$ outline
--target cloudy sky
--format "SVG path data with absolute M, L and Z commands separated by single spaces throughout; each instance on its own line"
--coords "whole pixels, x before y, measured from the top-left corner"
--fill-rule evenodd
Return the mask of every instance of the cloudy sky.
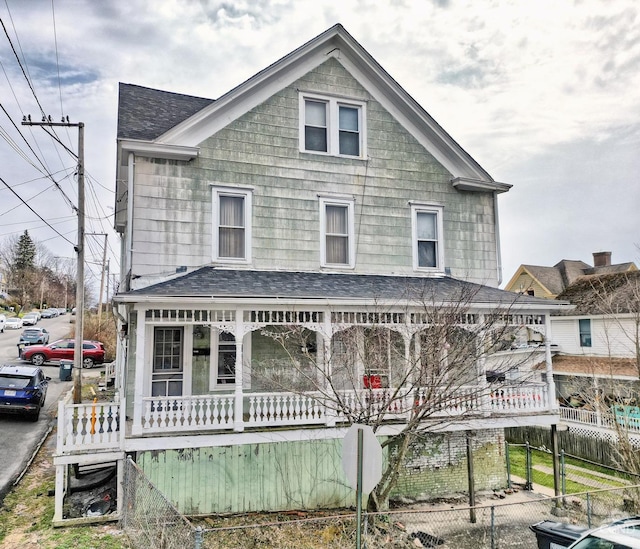
M 70 202 L 77 202 L 74 159 L 39 127 L 20 126 L 25 113 L 40 121 L 42 111 L 58 121 L 62 114 L 85 124 L 85 158 L 88 177 L 88 233 L 110 233 L 108 252 L 112 273 L 118 269 L 118 241 L 113 231 L 117 90 L 118 81 L 214 99 L 338 22 L 498 181 L 514 185 L 511 191 L 499 197 L 504 281 L 508 281 L 520 264 L 552 265 L 562 259 L 579 259 L 591 264 L 594 251 L 612 251 L 614 262 L 640 261 L 640 16 L 637 0 L 517 0 L 200 0 L 5 0 L 0 6 L 0 103 L 0 240 L 27 230 L 58 257 L 72 257 L 77 225 Z M 88 237 L 88 255 L 94 273 L 99 273 L 104 236 Z M 77 150 L 77 128 L 56 128 L 56 136 L 69 148 Z

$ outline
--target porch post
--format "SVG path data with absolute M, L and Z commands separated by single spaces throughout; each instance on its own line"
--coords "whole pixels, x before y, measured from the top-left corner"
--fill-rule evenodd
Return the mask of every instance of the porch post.
M 136 345 L 135 358 L 134 403 L 132 433 L 134 435 L 140 435 L 143 431 L 142 426 L 144 387 L 145 365 L 144 354 L 145 356 L 145 335 L 146 327 L 144 310 L 136 308 Z
M 331 320 L 331 310 L 327 308 L 324 312 L 324 324 L 322 336 L 323 344 L 323 357 L 325 377 L 325 388 L 328 390 L 333 391 L 333 384 L 329 383 L 332 375 L 331 343 L 333 332 Z M 336 411 L 324 405 L 324 411 L 327 427 L 334 427 L 336 423 Z
M 486 332 L 484 329 L 480 331 L 479 336 L 476 341 L 477 370 L 479 378 L 478 380 L 480 389 L 480 400 L 481 412 L 485 415 L 490 415 L 492 410 L 491 401 L 491 391 L 489 382 L 487 380 L 486 371 L 485 342 Z M 485 319 L 484 315 L 480 315 L 480 320 L 484 325 Z
M 548 393 L 548 408 L 551 412 L 557 409 L 556 389 L 553 375 L 551 351 L 551 325 L 549 312 L 545 313 L 545 354 L 546 370 Z
M 236 324 L 235 328 L 236 350 L 235 375 L 234 406 L 234 431 L 240 432 L 244 430 L 244 422 L 243 415 L 244 411 L 243 400 L 243 341 L 245 333 L 243 318 L 243 311 L 236 308 Z

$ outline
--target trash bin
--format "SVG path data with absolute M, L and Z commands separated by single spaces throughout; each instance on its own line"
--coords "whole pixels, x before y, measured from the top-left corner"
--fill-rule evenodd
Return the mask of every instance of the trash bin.
M 538 549 L 562 549 L 568 547 L 588 530 L 588 528 L 570 524 L 548 520 L 544 520 L 529 527 L 536 535 Z
M 60 372 L 59 370 L 60 377 L 60 381 L 71 381 L 72 379 L 73 361 L 67 360 L 60 360 Z

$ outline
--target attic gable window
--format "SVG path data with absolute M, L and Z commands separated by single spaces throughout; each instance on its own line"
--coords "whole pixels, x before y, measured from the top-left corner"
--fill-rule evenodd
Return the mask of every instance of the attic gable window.
M 364 130 L 365 122 L 365 102 L 314 95 L 300 94 L 300 150 L 304 152 L 323 153 L 335 156 L 344 156 L 362 158 L 365 154 Z
M 413 263 L 414 270 L 421 270 L 439 272 L 444 271 L 443 213 L 443 206 L 413 204 L 411 207 L 412 217 Z
M 214 260 L 225 262 L 246 263 L 250 262 L 251 240 L 251 192 L 247 190 L 221 187 L 213 187 L 213 194 L 213 254 Z

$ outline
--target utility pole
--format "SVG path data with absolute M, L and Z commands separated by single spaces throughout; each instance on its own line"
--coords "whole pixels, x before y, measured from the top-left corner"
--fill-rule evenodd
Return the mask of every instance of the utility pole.
M 88 233 L 94 236 L 104 236 L 105 240 L 104 244 L 102 265 L 102 269 L 99 298 L 98 305 L 98 329 L 101 330 L 101 323 L 102 301 L 103 292 L 104 292 L 105 275 L 107 248 L 107 243 L 108 235 L 104 233 Z M 108 277 L 107 279 L 107 285 L 108 283 Z
M 76 303 L 76 312 L 74 358 L 73 395 L 74 404 L 80 404 L 82 399 L 81 393 L 82 385 L 83 343 L 84 297 L 84 249 L 85 227 L 85 196 L 84 173 L 84 122 L 70 123 L 67 117 L 63 117 L 62 122 L 53 122 L 51 117 L 43 117 L 41 122 L 32 122 L 30 115 L 23 118 L 22 125 L 30 126 L 65 127 L 78 127 L 78 137 L 77 171 L 78 179 L 78 204 L 77 208 L 78 220 L 78 227 L 77 244 L 75 248 L 77 255 Z

